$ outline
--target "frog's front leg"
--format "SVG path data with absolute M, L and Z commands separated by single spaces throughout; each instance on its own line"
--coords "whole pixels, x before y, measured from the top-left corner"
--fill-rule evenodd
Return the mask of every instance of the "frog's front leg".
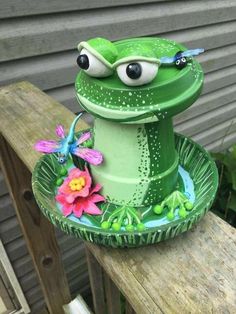
M 126 231 L 131 232 L 135 230 L 139 231 L 143 231 L 145 228 L 144 224 L 141 221 L 138 213 L 136 209 L 132 207 L 128 206 L 123 206 L 114 210 L 108 218 L 108 219 L 104 221 L 100 224 L 103 229 L 108 229 L 112 228 L 115 232 L 121 230 L 122 226 L 124 227 Z
M 178 191 L 174 191 L 162 201 L 162 203 L 155 206 L 154 206 L 153 210 L 155 214 L 162 214 L 165 208 L 169 209 L 168 210 L 167 217 L 169 220 L 173 220 L 175 216 L 175 212 L 177 209 L 179 217 L 185 218 L 187 215 L 187 211 L 188 211 L 192 210 L 193 206 L 193 205 L 189 200 L 182 192 Z

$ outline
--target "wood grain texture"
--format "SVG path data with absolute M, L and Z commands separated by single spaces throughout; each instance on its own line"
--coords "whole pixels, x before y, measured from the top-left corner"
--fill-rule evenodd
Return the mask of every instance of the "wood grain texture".
M 183 234 L 172 240 L 148 247 L 132 249 L 115 249 L 96 246 L 88 243 L 87 246 L 116 285 L 126 297 L 137 314 L 170 313 L 233 313 L 236 306 L 236 289 L 234 281 L 235 275 L 236 239 L 236 231 L 227 224 L 209 212 L 198 226 L 187 233 Z M 68 127 L 73 117 L 72 113 L 28 83 L 24 82 L 0 89 L 0 104 L 1 114 L 0 123 L 3 135 L 31 172 L 39 156 L 31 147 L 38 138 L 53 138 L 55 124 L 60 121 Z M 79 125 L 83 128 L 87 126 L 85 124 Z M 11 128 L 11 132 L 6 131 Z
M 11 298 L 11 300 L 14 301 L 16 308 L 18 308 L 18 304 L 19 305 L 22 311 L 26 314 L 30 313 L 30 309 L 28 304 L 26 300 L 20 285 L 14 272 L 14 270 L 7 255 L 1 240 L 0 241 L 0 256 L 1 258 L 0 263 L 0 267 L 1 271 L 0 272 L 4 279 L 4 274 L 5 276 L 5 280 L 6 286 L 9 286 L 11 293 L 10 292 Z
M 135 313 L 132 307 L 128 301 L 126 299 L 125 308 L 125 314 L 135 314 Z
M 55 128 L 58 123 L 63 124 L 67 130 L 68 129 L 74 117 L 73 113 L 72 113 L 59 103 L 28 82 L 21 82 L 21 83 L 9 85 L 0 89 L 0 108 L 1 112 L 0 119 L 0 130 L 3 136 L 30 171 L 32 172 L 36 162 L 41 155 L 32 148 L 38 139 L 56 139 Z M 84 128 L 87 128 L 87 124 L 81 121 L 77 130 Z
M 95 314 L 102 314 L 106 313 L 105 296 L 104 292 L 102 268 L 101 267 L 97 261 L 87 248 L 85 248 L 86 252 L 88 268 L 90 284 L 92 292 L 93 298 L 93 304 L 95 312 Z
M 157 313 L 234 313 L 236 306 L 236 288 L 235 281 L 236 271 L 235 267 L 236 251 L 236 230 L 223 221 L 212 213 L 208 213 L 204 219 L 192 230 L 173 239 L 148 247 L 124 250 L 101 247 L 96 246 L 92 244 L 87 244 L 87 246 L 108 274 L 114 281 L 117 286 L 127 298 L 134 309 L 138 314 Z
M 120 299 L 121 295 L 119 290 L 107 274 L 104 271 L 104 277 L 105 291 L 107 308 L 107 312 L 110 314 L 121 314 L 121 304 Z
M 50 313 L 62 313 L 62 305 L 70 301 L 69 289 L 61 262 L 59 250 L 54 233 L 54 229 L 50 223 L 40 213 L 31 193 L 31 174 L 30 172 L 39 156 L 33 149 L 34 142 L 40 137 L 42 129 L 45 132 L 44 137 L 49 138 L 53 136 L 55 126 L 58 121 L 67 122 L 66 126 L 70 125 L 69 116 L 73 119 L 73 115 L 69 111 L 63 112 L 63 107 L 28 83 L 25 82 L 0 89 L 0 101 L 1 115 L 0 120 L 2 167 L 8 180 L 14 204 L 17 210 L 17 214 L 39 277 Z M 46 123 L 45 116 L 49 117 Z
M 7 180 L 8 186 L 16 211 L 19 222 L 23 233 L 36 270 L 37 272 L 49 311 L 52 314 L 56 313 L 61 314 L 63 313 L 62 305 L 70 301 L 70 295 L 68 285 L 62 264 L 59 249 L 56 240 L 53 227 L 43 215 L 41 214 L 35 201 L 31 189 L 31 174 L 4 138 L 3 136 L 0 137 L 1 153 L 1 166 Z

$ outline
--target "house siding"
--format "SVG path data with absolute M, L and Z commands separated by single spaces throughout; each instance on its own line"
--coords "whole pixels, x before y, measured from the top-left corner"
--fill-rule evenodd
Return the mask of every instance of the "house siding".
M 29 81 L 37 86 L 75 112 L 81 111 L 75 99 L 74 86 L 75 77 L 78 71 L 76 60 L 78 54 L 76 50 L 77 43 L 88 38 L 99 36 L 114 40 L 137 36 L 158 36 L 176 40 L 191 48 L 203 47 L 207 51 L 198 57 L 203 67 L 205 74 L 205 84 L 201 96 L 197 102 L 187 110 L 175 118 L 175 130 L 189 136 L 210 150 L 221 150 L 226 148 L 236 141 L 236 1 L 232 0 L 200 1 L 181 1 L 121 0 L 117 1 L 103 0 L 66 0 L 43 0 L 39 1 L 25 0 L 0 0 L 0 86 L 23 80 Z M 33 313 L 38 313 L 45 306 L 41 290 L 16 217 L 14 209 L 1 172 L 0 173 L 0 235 L 13 266 Z M 67 236 L 57 230 L 57 235 L 72 294 L 79 292 L 85 295 L 89 295 L 89 284 L 85 256 L 82 242 Z

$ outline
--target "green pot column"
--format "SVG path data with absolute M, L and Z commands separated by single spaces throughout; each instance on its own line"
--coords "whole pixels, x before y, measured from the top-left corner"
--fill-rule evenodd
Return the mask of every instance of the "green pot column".
M 154 204 L 160 201 L 174 189 L 177 180 L 178 162 L 178 157 L 174 147 L 174 139 L 172 123 L 170 119 L 144 124 L 127 124 L 108 121 L 96 118 L 94 128 L 94 147 L 100 151 L 104 152 L 104 163 L 99 167 L 92 167 L 92 174 L 96 181 L 100 183 L 103 187 L 103 193 L 108 200 L 115 204 L 128 204 L 134 206 L 144 206 L 148 204 Z M 161 156 L 167 156 L 163 159 Z
M 83 108 L 95 116 L 94 135 L 94 147 L 103 153 L 104 161 L 100 167 L 91 167 L 93 178 L 103 186 L 102 192 L 108 201 L 118 205 L 145 206 L 158 203 L 175 189 L 178 175 L 178 156 L 175 150 L 172 117 L 185 109 L 193 103 L 199 95 L 203 84 L 203 74 L 200 66 L 195 59 L 189 59 L 186 67 L 180 70 L 173 65 L 160 65 L 158 60 L 164 56 L 174 56 L 177 52 L 186 50 L 186 48 L 172 41 L 156 38 L 142 38 L 119 41 L 112 44 L 103 39 L 95 39 L 79 45 L 80 52 L 89 55 L 89 67 L 80 72 L 76 80 L 77 97 Z M 126 77 L 127 66 L 138 62 L 142 65 L 142 77 L 133 81 Z M 99 65 L 101 72 L 103 78 L 99 77 Z M 93 72 L 93 64 L 98 66 Z M 149 83 L 148 77 L 152 79 Z

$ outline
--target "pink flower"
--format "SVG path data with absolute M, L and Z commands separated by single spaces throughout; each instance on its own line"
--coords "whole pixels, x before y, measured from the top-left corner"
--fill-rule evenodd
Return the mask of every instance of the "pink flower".
M 66 195 L 66 201 L 69 203 L 73 203 L 75 199 L 76 198 L 80 196 L 81 197 L 85 197 L 89 195 L 89 191 L 91 187 L 92 182 L 91 177 L 87 168 L 85 168 L 85 171 L 81 171 L 81 170 L 77 168 L 73 168 L 69 173 L 68 177 L 66 178 L 61 186 L 58 190 L 59 193 Z
M 96 193 L 101 189 L 101 185 L 97 184 L 91 189 L 92 180 L 87 168 L 86 167 L 84 172 L 76 168 L 74 168 L 69 172 L 69 176 L 65 180 L 61 187 L 58 190 L 58 194 L 56 195 L 56 199 L 62 206 L 63 215 L 67 216 L 73 213 L 76 217 L 80 217 L 84 212 L 90 214 L 97 215 L 102 213 L 95 203 L 105 201 L 104 197 Z

